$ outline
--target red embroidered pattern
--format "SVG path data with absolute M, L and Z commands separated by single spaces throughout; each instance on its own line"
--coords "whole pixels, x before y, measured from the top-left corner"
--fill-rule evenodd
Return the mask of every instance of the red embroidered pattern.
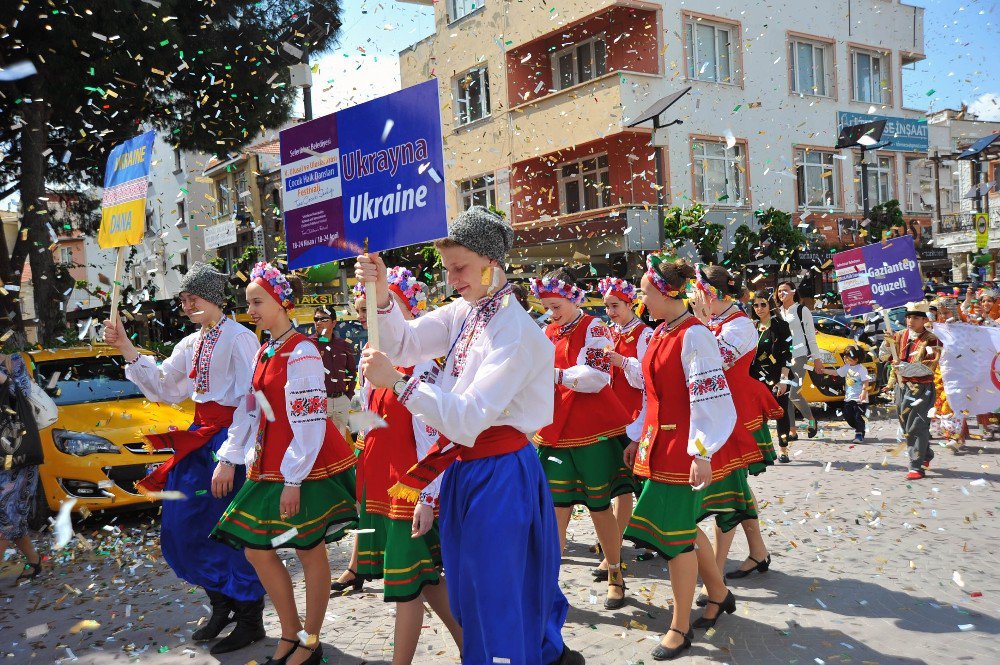
M 607 339 L 611 339 L 610 331 L 607 326 L 602 324 L 598 324 L 591 327 L 589 331 L 590 336 L 600 338 L 602 337 Z
M 310 397 L 302 397 L 294 399 L 291 403 L 291 415 L 299 417 L 312 414 L 323 413 L 327 411 L 326 397 L 315 396 Z
M 467 316 L 471 318 L 463 328 L 458 339 L 455 344 L 455 355 L 451 375 L 458 378 L 464 369 L 468 356 L 469 350 L 482 334 L 486 327 L 504 303 L 510 300 L 506 297 L 512 293 L 512 286 L 508 283 L 481 304 L 475 305 Z
M 585 365 L 606 373 L 610 373 L 611 366 L 609 357 L 603 350 L 588 348 L 585 353 Z
M 220 322 L 199 339 L 194 355 L 192 371 L 190 376 L 195 379 L 195 392 L 201 394 L 209 392 L 210 388 L 210 367 L 215 348 L 221 336 L 223 326 L 227 319 L 223 317 Z
M 720 339 L 719 347 L 724 366 L 728 368 L 734 365 L 737 361 L 737 356 L 733 349 L 727 343 Z
M 710 376 L 699 378 L 688 383 L 689 392 L 691 396 L 699 396 L 714 392 L 721 392 L 728 389 L 728 385 L 724 375 L 720 374 L 714 376 Z

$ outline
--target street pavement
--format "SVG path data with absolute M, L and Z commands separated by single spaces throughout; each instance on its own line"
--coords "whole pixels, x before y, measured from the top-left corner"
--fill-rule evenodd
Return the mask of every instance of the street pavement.
M 869 440 L 855 446 L 850 434 L 831 412 L 816 440 L 795 442 L 791 464 L 777 466 L 751 482 L 761 506 L 764 533 L 773 557 L 771 571 L 731 583 L 739 605 L 736 614 L 724 616 L 713 631 L 696 631 L 696 642 L 681 663 L 1000 663 L 1000 558 L 998 442 L 972 441 L 959 456 L 935 444 L 936 458 L 925 481 L 905 480 L 906 450 L 896 442 L 896 424 L 885 412 L 873 415 Z M 189 638 L 208 613 L 203 593 L 177 580 L 159 555 L 156 513 L 150 513 L 94 518 L 76 527 L 80 536 L 62 553 L 52 555 L 45 578 L 14 589 L 11 584 L 19 568 L 9 561 L 0 571 L 0 652 L 4 663 L 249 663 L 267 658 L 280 631 L 270 604 L 265 612 L 269 640 L 217 659 Z M 567 644 L 583 653 L 590 664 L 652 664 L 650 652 L 669 625 L 671 596 L 664 560 L 628 563 L 628 605 L 617 611 L 603 610 L 604 585 L 593 582 L 590 573 L 598 558 L 588 549 L 596 540 L 588 515 L 575 515 L 559 582 L 572 605 L 564 632 Z M 322 638 L 328 663 L 345 664 L 391 662 L 394 607 L 381 601 L 381 583 L 369 583 L 363 592 L 331 598 Z M 442 622 L 428 612 L 415 663 L 458 663 L 458 652 Z M 350 542 L 329 546 L 334 577 L 347 565 Z M 303 607 L 302 570 L 292 553 L 285 557 Z M 739 535 L 730 556 L 730 569 L 746 556 L 746 541 Z M 626 546 L 625 562 L 632 562 L 637 551 Z

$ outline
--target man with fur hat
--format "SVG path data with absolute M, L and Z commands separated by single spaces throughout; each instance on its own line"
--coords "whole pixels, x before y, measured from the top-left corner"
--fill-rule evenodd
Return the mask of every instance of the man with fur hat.
M 179 578 L 205 589 L 212 606 L 212 614 L 207 623 L 192 634 L 193 641 L 214 640 L 228 624 L 237 623 L 232 632 L 210 649 L 214 655 L 237 650 L 265 637 L 262 618 L 264 589 L 244 554 L 208 537 L 233 496 L 215 498 L 210 491 L 216 453 L 228 438 L 243 445 L 248 433 L 231 428 L 235 411 L 245 407 L 245 400 L 250 391 L 254 359 L 260 345 L 253 332 L 223 314 L 227 276 L 200 262 L 194 264 L 181 280 L 180 304 L 183 312 L 199 329 L 176 344 L 170 357 L 158 365 L 152 356 L 141 354 L 132 344 L 120 318 L 104 322 L 104 341 L 120 350 L 126 363 L 125 377 L 136 384 L 149 400 L 174 404 L 190 399 L 195 403 L 195 422 L 187 429 L 146 436 L 152 449 L 173 449 L 172 457 L 135 485 L 142 493 L 179 492 L 184 499 L 163 501 L 160 540 L 163 556 Z M 244 473 L 241 467 L 232 491 L 237 492 L 243 484 Z
M 909 456 L 909 469 L 907 480 L 923 479 L 934 455 L 930 445 L 930 421 L 929 412 L 935 403 L 934 371 L 940 359 L 940 344 L 936 336 L 927 329 L 929 317 L 929 303 L 923 301 L 906 304 L 906 329 L 894 335 L 888 333 L 879 351 L 880 360 L 885 361 L 892 359 L 897 382 L 894 395 L 900 426 L 906 438 Z
M 515 238 L 511 226 L 498 214 L 477 205 L 459 215 L 450 226 L 448 237 L 435 243 L 452 286 L 462 297 L 413 321 L 406 321 L 390 294 L 385 264 L 377 254 L 359 256 L 355 271 L 360 283 L 374 282 L 383 352 L 368 348 L 363 353 L 362 370 L 374 387 L 394 389 L 401 404 L 442 436 L 432 450 L 389 491 L 414 496 L 444 470 L 440 498 L 440 537 L 451 611 L 463 630 L 463 663 L 517 663 L 523 665 L 577 665 L 584 662 L 580 654 L 566 648 L 560 634 L 569 606 L 558 585 L 560 549 L 555 513 L 542 466 L 527 436 L 552 422 L 554 397 L 552 386 L 553 346 L 514 296 L 502 266 Z M 442 371 L 433 375 L 405 376 L 396 369 L 444 356 Z

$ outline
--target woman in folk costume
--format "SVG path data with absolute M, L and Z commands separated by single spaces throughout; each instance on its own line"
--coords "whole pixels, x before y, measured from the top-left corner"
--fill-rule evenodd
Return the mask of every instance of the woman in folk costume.
M 450 284 L 461 297 L 412 321 L 405 320 L 389 289 L 384 262 L 375 254 L 358 257 L 356 275 L 361 283 L 375 283 L 380 330 L 384 353 L 368 348 L 363 355 L 362 369 L 372 386 L 392 389 L 401 403 L 425 424 L 436 429 L 442 438 L 389 493 L 404 496 L 423 489 L 443 471 L 439 527 L 451 609 L 462 630 L 464 664 L 580 665 L 585 659 L 564 645 L 561 632 L 569 606 L 558 585 L 560 554 L 555 516 L 541 465 L 526 436 L 551 422 L 553 348 L 528 313 L 518 304 L 501 266 L 513 243 L 513 231 L 503 217 L 477 205 L 459 215 L 450 225 L 448 238 L 436 242 Z M 393 367 L 414 365 L 443 356 L 443 370 L 435 377 L 407 376 Z
M 611 386 L 611 366 L 608 352 L 612 346 L 611 331 L 601 320 L 580 310 L 585 294 L 561 268 L 531 283 L 532 292 L 552 314 L 552 321 L 544 332 L 555 346 L 555 405 L 552 424 L 540 429 L 534 437 L 556 509 L 561 542 L 565 549 L 566 535 L 574 504 L 584 504 L 590 512 L 608 567 L 608 587 L 605 609 L 618 609 L 624 605 L 625 585 L 620 563 L 621 535 L 614 515 L 609 509 L 614 498 L 634 491 L 632 472 L 623 463 L 621 438 L 634 417 L 621 403 Z
M 233 631 L 210 649 L 214 655 L 242 648 L 265 637 L 262 618 L 264 589 L 252 567 L 243 555 L 209 538 L 212 529 L 233 497 L 229 495 L 213 496 L 209 492 L 217 451 L 240 434 L 232 425 L 235 411 L 242 405 L 250 389 L 252 362 L 261 344 L 250 330 L 223 314 L 227 276 L 198 261 L 181 279 L 179 298 L 183 313 L 200 329 L 177 343 L 168 359 L 158 366 L 153 357 L 139 353 L 130 341 L 121 319 L 105 322 L 104 341 L 120 350 L 126 362 L 125 374 L 151 401 L 179 403 L 190 398 L 195 404 L 195 419 L 190 428 L 145 437 L 154 449 L 174 449 L 172 457 L 136 485 L 141 492 L 180 491 L 186 499 L 163 501 L 160 546 L 166 561 L 181 579 L 204 588 L 213 607 L 209 621 L 191 636 L 196 641 L 214 640 L 231 622 L 237 622 Z M 233 475 L 233 490 L 243 486 L 243 470 Z
M 628 427 L 632 441 L 625 453 L 626 463 L 633 464 L 637 475 L 648 478 L 624 536 L 642 547 L 652 548 L 668 560 L 669 576 L 674 598 L 672 624 L 652 654 L 657 661 L 676 658 L 692 645 L 693 633 L 690 614 L 699 571 L 713 601 L 693 627 L 713 626 L 722 611 L 735 612 L 735 599 L 727 587 L 715 561 L 711 543 L 697 524 L 704 511 L 703 505 L 710 489 L 743 467 L 738 448 L 727 442 L 738 420 L 723 368 L 719 348 L 711 332 L 689 311 L 683 299 L 694 270 L 689 263 L 651 253 L 641 284 L 644 302 L 652 318 L 663 322 L 656 328 L 642 362 L 646 398 L 640 418 Z
M 730 273 L 720 266 L 700 266 L 696 267 L 695 292 L 692 300 L 694 309 L 716 337 L 723 361 L 723 366 L 739 419 L 728 444 L 740 451 L 744 468 L 734 471 L 724 484 L 710 490 L 705 512 L 716 512 L 715 551 L 720 572 L 724 572 L 725 563 L 737 526 L 742 524 L 749 544 L 749 559 L 736 570 L 726 574 L 728 579 L 739 579 L 753 571 L 766 572 L 770 564 L 770 557 L 761 535 L 755 499 L 747 483 L 748 467 L 760 473 L 765 467 L 765 459 L 772 464 L 775 458 L 773 447 L 769 447 L 768 459 L 764 457 L 763 450 L 754 433 L 767 426 L 763 417 L 780 409 L 765 385 L 751 376 L 750 369 L 755 356 L 758 338 L 753 322 L 737 306 L 733 297 L 743 291 Z
M 598 284 L 598 290 L 604 301 L 607 315 L 611 321 L 610 329 L 614 350 L 607 353 L 611 366 L 611 388 L 633 421 L 638 417 L 643 401 L 643 381 L 641 371 L 641 361 L 653 332 L 635 313 L 634 308 L 639 289 L 621 278 L 602 278 Z M 623 534 L 632 513 L 633 497 L 641 492 L 641 483 L 633 476 L 633 491 L 620 494 L 614 499 L 612 508 L 618 526 L 619 534 Z M 600 581 L 608 580 L 608 562 L 605 558 L 594 571 L 594 577 Z M 623 450 L 631 443 L 627 436 L 620 436 Z M 638 557 L 643 560 L 656 554 L 649 552 Z
M 231 491 L 236 466 L 247 464 L 247 481 L 219 520 L 211 536 L 242 550 L 259 575 L 279 617 L 282 634 L 269 663 L 310 664 L 322 661 L 322 648 L 318 638 L 329 600 L 330 570 L 325 544 L 336 541 L 356 520 L 353 451 L 328 415 L 323 362 L 317 345 L 293 328 L 288 312 L 294 307 L 296 292 L 289 280 L 270 264 L 260 262 L 254 267 L 246 292 L 249 315 L 259 329 L 269 331 L 270 341 L 257 353 L 252 365 L 252 389 L 235 415 L 233 428 L 239 432 L 218 451 L 219 462 L 212 478 L 213 494 L 223 497 Z M 296 606 L 290 575 L 275 551 L 279 548 L 294 548 L 303 568 L 306 589 L 305 640 L 298 638 L 303 629 Z
M 357 466 L 357 498 L 361 507 L 358 537 L 357 579 L 384 579 L 383 600 L 396 603 L 393 664 L 400 665 L 412 662 L 423 623 L 424 599 L 429 603 L 451 632 L 461 651 L 461 632 L 449 608 L 445 581 L 441 575 L 440 541 L 435 519 L 438 507 L 440 479 L 436 479 L 419 493 L 417 503 L 390 495 L 389 490 L 437 443 L 438 433 L 410 413 L 391 389 L 374 388 L 366 381 L 361 388 L 361 396 L 367 410 L 384 421 L 384 426 L 375 425 L 363 433 L 364 446 Z M 410 322 L 426 310 L 426 285 L 416 280 L 410 271 L 400 266 L 388 270 L 389 289 L 404 319 Z M 429 379 L 441 370 L 433 359 L 414 366 L 396 368 L 401 374 Z

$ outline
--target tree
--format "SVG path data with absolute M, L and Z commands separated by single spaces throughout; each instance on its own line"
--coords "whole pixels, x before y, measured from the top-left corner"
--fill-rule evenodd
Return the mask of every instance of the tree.
M 101 184 L 108 151 L 149 125 L 164 133 L 171 144 L 181 148 L 222 155 L 243 145 L 262 129 L 278 127 L 289 119 L 296 92 L 289 87 L 287 65 L 305 52 L 323 51 L 334 43 L 340 26 L 338 0 L 110 0 L 88 3 L 66 0 L 8 0 L 0 4 L 0 68 L 29 60 L 38 74 L 0 85 L 0 154 L 0 199 L 19 192 L 22 209 L 21 231 L 2 279 L 7 283 L 18 283 L 25 258 L 30 259 L 36 303 L 56 304 L 61 296 L 54 286 L 54 262 L 48 248 L 52 240 L 44 197 L 46 184 Z M 59 322 L 60 307 L 39 307 L 39 334 L 43 341 L 50 339 Z
M 695 204 L 687 208 L 673 206 L 664 212 L 664 236 L 667 242 L 675 252 L 684 246 L 687 241 L 692 242 L 702 262 L 707 263 L 716 263 L 718 250 L 724 231 L 724 225 L 705 221 L 706 209 L 700 204 Z
M 894 227 L 905 228 L 905 224 L 899 201 L 894 199 L 872 207 L 869 216 L 869 223 L 861 228 L 859 235 L 864 244 L 879 242 L 885 238 Z
M 731 270 L 738 272 L 744 271 L 748 265 L 766 258 L 770 258 L 786 267 L 800 249 L 804 248 L 808 239 L 806 234 L 793 224 L 792 216 L 786 212 L 771 207 L 766 210 L 758 210 L 753 213 L 759 230 L 755 231 L 742 223 L 735 231 L 733 247 L 724 255 L 722 264 Z

